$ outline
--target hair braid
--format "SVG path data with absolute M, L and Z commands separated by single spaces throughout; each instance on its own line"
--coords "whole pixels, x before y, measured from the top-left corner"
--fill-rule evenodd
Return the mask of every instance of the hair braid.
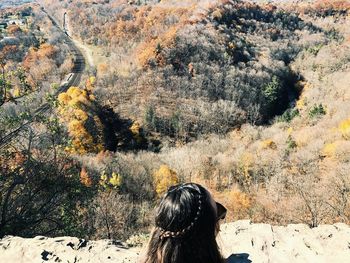
M 198 220 L 201 214 L 202 208 L 202 197 L 201 193 L 199 193 L 198 200 L 198 208 L 196 214 L 194 218 L 187 227 L 183 228 L 182 230 L 176 231 L 172 231 L 166 230 L 160 227 L 157 228 L 161 231 L 160 237 L 161 239 L 168 238 L 176 238 L 181 237 L 185 235 L 192 230 L 194 226 Z

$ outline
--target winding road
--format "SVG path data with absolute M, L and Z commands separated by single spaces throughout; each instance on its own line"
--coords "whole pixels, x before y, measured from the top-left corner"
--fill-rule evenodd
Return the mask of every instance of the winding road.
M 64 82 L 61 83 L 60 86 L 54 94 L 56 96 L 63 92 L 67 91 L 68 88 L 72 86 L 79 86 L 81 79 L 85 69 L 86 65 L 85 59 L 81 51 L 75 44 L 65 30 L 60 27 L 58 22 L 42 7 L 42 11 L 46 14 L 53 24 L 55 26 L 62 32 L 62 36 L 69 48 L 70 52 L 74 58 L 74 65 L 71 73 L 68 74 Z M 4 148 L 7 145 L 25 128 L 35 121 L 39 116 L 48 111 L 51 107 L 49 103 L 44 103 L 36 109 L 34 111 L 31 118 L 25 122 L 21 124 L 21 126 L 13 130 L 4 136 L 0 137 L 0 149 Z

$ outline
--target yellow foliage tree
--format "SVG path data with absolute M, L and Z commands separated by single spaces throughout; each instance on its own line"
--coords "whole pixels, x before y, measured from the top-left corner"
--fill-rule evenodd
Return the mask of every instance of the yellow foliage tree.
M 139 122 L 135 121 L 135 123 L 134 121 L 131 127 L 130 126 L 130 130 L 134 135 L 138 135 L 140 134 L 140 130 L 141 128 Z
M 155 189 L 156 192 L 158 196 L 160 196 L 165 193 L 170 186 L 175 185 L 179 183 L 179 179 L 175 171 L 171 169 L 166 165 L 161 165 L 159 169 L 153 174 Z
M 325 157 L 333 159 L 335 161 L 343 162 L 348 160 L 349 152 L 350 154 L 350 141 L 340 140 L 334 141 L 336 142 L 325 144 L 325 145 L 322 152 L 322 156 Z
M 20 97 L 21 93 L 21 92 L 20 88 L 16 87 L 13 91 L 12 95 L 14 96 L 12 97 Z
M 277 149 L 277 145 L 276 144 L 273 140 L 269 139 L 265 140 L 261 142 L 261 147 L 264 149 L 273 149 L 273 150 Z
M 213 18 L 217 19 L 221 19 L 222 18 L 222 14 L 220 10 L 221 9 L 216 9 L 212 14 Z
M 93 76 L 92 76 L 88 78 L 86 82 L 85 89 L 87 92 L 92 93 L 94 86 L 96 82 L 96 78 Z M 90 98 L 91 96 L 93 94 L 90 94 Z
M 254 160 L 254 156 L 250 153 L 246 152 L 244 153 L 243 153 L 240 159 L 239 170 L 240 168 L 240 173 L 244 174 L 243 175 L 243 183 L 250 185 L 251 174 L 253 170 Z
M 100 134 L 91 134 L 89 131 L 89 126 L 93 125 L 92 130 L 97 130 L 102 133 L 101 121 L 95 113 L 91 110 L 93 107 L 91 96 L 91 92 L 94 80 L 90 78 L 87 82 L 87 85 L 90 90 L 85 89 L 81 89 L 78 87 L 71 87 L 65 92 L 59 94 L 58 98 L 59 106 L 58 110 L 62 121 L 66 122 L 68 125 L 68 132 L 72 139 L 71 146 L 66 148 L 67 151 L 78 154 L 84 154 L 90 152 L 98 152 L 103 150 L 102 139 Z
M 326 147 L 324 147 L 322 152 L 323 156 L 328 157 L 334 157 L 337 149 L 337 143 L 329 143 L 324 146 Z
M 114 189 L 119 188 L 122 184 L 122 177 L 118 174 L 114 172 L 113 171 L 111 175 L 107 175 L 105 170 L 101 174 L 99 183 L 100 183 L 101 186 L 107 189 Z
M 100 176 L 100 182 L 99 180 L 100 185 L 104 187 L 105 188 L 107 188 L 108 184 L 107 186 L 108 180 L 108 176 L 107 176 L 105 171 L 103 171 Z
M 312 87 L 312 85 L 308 82 L 302 81 L 298 81 L 295 85 L 295 87 L 300 93 L 301 94 L 299 98 L 296 102 L 296 108 L 300 111 L 302 111 L 305 107 L 307 104 L 307 98 L 305 94 L 305 91 L 311 89 Z
M 129 129 L 131 132 L 133 136 L 137 143 L 142 143 L 143 139 L 141 131 L 141 124 L 140 126 L 139 122 L 135 121 Z
M 120 186 L 122 181 L 121 178 L 122 177 L 118 174 L 114 172 L 113 172 L 110 179 L 109 180 L 109 184 L 115 188 Z
M 339 126 L 339 129 L 345 139 L 350 139 L 350 119 L 348 119 L 343 121 L 342 121 Z

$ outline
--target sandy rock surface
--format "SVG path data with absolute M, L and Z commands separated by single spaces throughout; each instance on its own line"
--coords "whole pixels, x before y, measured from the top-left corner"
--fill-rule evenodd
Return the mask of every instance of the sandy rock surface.
M 229 259 L 229 263 L 301 263 L 350 263 L 350 227 L 344 224 L 324 225 L 311 229 L 307 226 L 302 224 L 283 226 L 273 226 L 266 224 L 252 224 L 247 220 L 221 225 L 221 233 L 218 240 L 224 255 Z M 65 237 L 49 238 L 40 236 L 30 239 L 8 236 L 0 240 L 0 263 L 36 263 L 47 262 L 80 263 L 86 262 L 101 263 L 114 262 L 112 263 L 136 262 L 140 255 L 142 248 L 126 248 L 122 243 L 110 240 L 88 241 L 72 237 Z
M 266 224 L 251 224 L 250 221 L 238 221 L 233 223 L 227 224 L 221 227 L 221 236 L 219 239 L 219 243 L 225 256 L 230 258 L 229 262 L 244 263 L 252 262 L 263 263 L 302 263 L 350 263 L 350 227 L 344 224 L 324 225 L 310 229 L 307 225 L 299 224 L 285 226 L 273 226 Z
M 30 239 L 10 236 L 5 236 L 0 242 L 0 263 L 33 263 L 50 262 L 73 263 L 88 263 L 107 263 L 136 262 L 139 255 L 140 248 L 128 248 L 116 241 L 110 240 L 88 241 L 72 237 L 64 237 L 50 238 L 39 236 Z

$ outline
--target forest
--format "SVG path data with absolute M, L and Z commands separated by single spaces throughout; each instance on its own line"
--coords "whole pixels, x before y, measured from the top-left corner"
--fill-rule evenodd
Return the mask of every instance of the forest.
M 160 196 L 174 183 L 193 181 L 204 185 L 229 209 L 227 221 L 242 219 L 273 224 L 305 223 L 313 227 L 326 223 L 350 222 L 350 177 L 348 173 L 350 156 L 350 70 L 350 2 L 343 0 L 316 0 L 309 3 L 266 3 L 260 1 L 221 0 L 203 1 L 183 0 L 179 1 L 69 0 L 42 0 L 0 10 L 0 236 L 15 235 L 30 237 L 37 235 L 55 236 L 68 235 L 92 239 L 109 238 L 127 240 L 131 244 L 141 242 L 150 227 L 153 209 Z M 84 71 L 77 73 L 77 54 L 71 50 L 75 44 L 85 56 Z M 69 79 L 79 73 L 74 83 Z

